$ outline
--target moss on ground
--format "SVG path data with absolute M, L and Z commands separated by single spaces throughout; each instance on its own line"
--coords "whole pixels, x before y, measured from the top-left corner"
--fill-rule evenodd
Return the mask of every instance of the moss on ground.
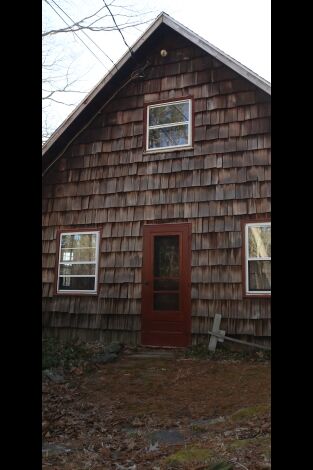
M 183 464 L 193 462 L 204 462 L 208 460 L 212 459 L 213 455 L 211 450 L 202 448 L 192 447 L 186 447 L 165 458 L 166 462 L 173 462 Z
M 259 436 L 259 437 L 244 439 L 238 439 L 234 440 L 227 444 L 227 449 L 229 450 L 233 450 L 245 448 L 251 446 L 255 447 L 255 446 L 259 447 L 260 451 L 264 454 L 268 456 L 270 455 L 271 440 L 269 436 Z
M 230 416 L 229 419 L 234 422 L 243 421 L 247 419 L 251 418 L 255 416 L 260 416 L 269 412 L 270 408 L 269 404 L 258 404 L 258 405 L 247 407 L 242 408 L 237 411 Z

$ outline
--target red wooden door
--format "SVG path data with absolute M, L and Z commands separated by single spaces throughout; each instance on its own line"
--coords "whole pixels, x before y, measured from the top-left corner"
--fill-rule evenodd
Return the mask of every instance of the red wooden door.
M 144 241 L 142 286 L 142 326 L 141 341 L 143 345 L 183 347 L 190 345 L 191 313 L 191 282 L 190 278 L 191 266 L 191 224 L 187 223 L 174 224 L 145 225 L 143 233 Z

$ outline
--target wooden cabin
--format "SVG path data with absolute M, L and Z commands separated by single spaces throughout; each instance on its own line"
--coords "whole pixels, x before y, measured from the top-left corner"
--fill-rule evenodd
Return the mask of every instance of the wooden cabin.
M 266 344 L 271 340 L 271 212 L 270 199 L 271 193 L 270 86 L 268 82 L 167 15 L 163 12 L 142 36 L 54 133 L 43 148 L 43 334 L 66 339 L 77 337 L 87 341 L 98 340 L 106 343 L 115 340 L 130 344 L 161 346 L 186 346 L 206 341 L 216 313 L 222 314 L 221 327 L 229 336 Z

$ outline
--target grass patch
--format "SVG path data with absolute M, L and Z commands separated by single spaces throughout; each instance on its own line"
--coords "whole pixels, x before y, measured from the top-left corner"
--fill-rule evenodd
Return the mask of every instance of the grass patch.
M 193 462 L 204 462 L 212 458 L 212 451 L 208 449 L 193 447 L 186 448 L 182 449 L 171 455 L 166 458 L 166 462 L 183 464 Z
M 233 470 L 233 465 L 223 461 L 224 462 L 219 462 L 212 465 L 208 467 L 207 466 L 207 470 Z
M 259 404 L 257 405 L 240 409 L 234 413 L 230 416 L 230 420 L 234 422 L 243 421 L 252 417 L 261 415 L 269 412 L 270 408 L 269 404 Z
M 262 452 L 268 454 L 270 453 L 270 446 L 271 442 L 270 437 L 266 437 L 262 436 L 260 437 L 251 438 L 245 439 L 238 439 L 231 442 L 227 445 L 228 450 L 234 450 L 248 447 L 249 446 L 255 446 L 259 447 Z

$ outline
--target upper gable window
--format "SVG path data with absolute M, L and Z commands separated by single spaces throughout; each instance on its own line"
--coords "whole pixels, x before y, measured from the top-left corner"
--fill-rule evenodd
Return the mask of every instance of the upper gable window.
M 97 292 L 98 263 L 99 241 L 99 231 L 85 231 L 83 232 L 64 232 L 60 234 L 59 258 L 58 269 L 57 293 L 87 293 L 92 294 Z
M 192 118 L 192 100 L 189 99 L 147 106 L 146 145 L 146 151 L 153 151 L 166 149 L 190 147 L 192 143 Z

